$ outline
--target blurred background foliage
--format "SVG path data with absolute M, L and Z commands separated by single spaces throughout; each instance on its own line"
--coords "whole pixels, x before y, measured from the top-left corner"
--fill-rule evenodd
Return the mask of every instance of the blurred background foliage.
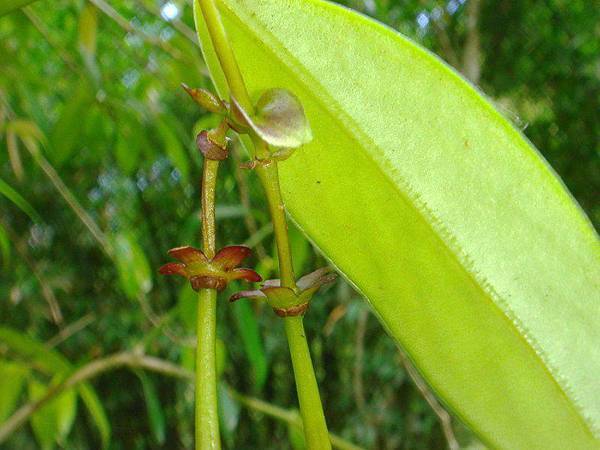
M 199 243 L 198 194 L 201 160 L 194 146 L 195 133 L 214 124 L 214 119 L 198 109 L 179 87 L 181 82 L 200 87 L 210 86 L 193 30 L 190 0 L 41 0 L 0 19 L 0 401 L 0 424 L 20 406 L 37 398 L 77 367 L 119 351 L 143 352 L 192 370 L 195 303 L 193 292 L 177 280 L 158 278 L 155 269 L 168 260 L 165 251 L 174 246 Z M 600 10 L 586 0 L 351 0 L 341 3 L 384 22 L 432 50 L 479 86 L 543 153 L 596 225 L 600 224 L 599 187 Z M 316 300 L 305 322 L 331 430 L 366 449 L 440 449 L 454 446 L 452 432 L 463 447 L 479 445 L 457 419 L 450 420 L 428 392 L 411 381 L 411 368 L 351 286 L 340 280 Z M 193 389 L 188 382 L 140 369 L 115 368 L 52 400 L 0 445 L 4 449 L 96 449 L 106 445 L 111 449 L 193 448 Z M 222 302 L 219 312 L 220 355 L 223 383 L 220 392 L 224 447 L 242 449 L 303 449 L 301 434 L 282 419 L 294 420 L 296 397 L 281 322 L 260 304 Z M 246 156 L 237 151 L 222 167 L 217 212 L 220 245 L 246 243 L 254 248 L 258 270 L 265 278 L 274 277 L 275 255 L 263 198 L 254 176 L 236 167 Z M 299 231 L 291 229 L 296 271 L 302 274 L 325 263 Z M 272 404 L 286 409 L 264 414 Z M 260 404 L 238 393 L 268 401 Z

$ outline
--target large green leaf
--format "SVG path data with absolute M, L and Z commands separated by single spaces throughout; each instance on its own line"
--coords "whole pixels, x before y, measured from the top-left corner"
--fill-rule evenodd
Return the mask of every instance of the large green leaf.
M 314 133 L 314 140 L 280 165 L 284 197 L 292 217 L 333 263 L 367 298 L 386 329 L 406 351 L 440 398 L 491 446 L 498 448 L 554 449 L 599 447 L 600 407 L 600 352 L 593 348 L 600 342 L 599 247 L 594 229 L 555 174 L 525 138 L 482 95 L 436 57 L 390 29 L 343 8 L 317 0 L 223 0 L 219 2 L 225 26 L 253 98 L 273 86 L 289 89 L 300 98 Z M 226 86 L 200 16 L 196 17 L 205 56 L 218 90 L 226 97 Z

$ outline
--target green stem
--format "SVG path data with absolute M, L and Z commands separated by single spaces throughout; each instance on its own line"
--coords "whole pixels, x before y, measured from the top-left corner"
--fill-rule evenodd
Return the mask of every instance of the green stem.
M 221 449 L 219 429 L 217 391 L 216 348 L 216 320 L 217 292 L 213 289 L 200 289 L 198 298 L 195 395 L 195 432 L 196 450 L 217 450 Z M 215 208 L 214 204 L 216 183 L 219 162 L 205 159 L 204 162 L 201 193 L 202 209 L 201 213 L 203 250 L 208 259 L 215 255 L 216 240 L 215 219 Z
M 307 445 L 310 450 L 331 450 L 331 445 L 312 363 L 301 317 L 284 318 L 288 342 L 290 349 Z M 200 7 L 215 51 L 228 84 L 231 94 L 248 113 L 252 114 L 254 109 L 245 84 L 229 42 L 214 0 L 194 0 L 194 7 Z M 277 163 L 273 161 L 256 169 L 265 190 L 272 219 L 278 251 L 280 273 L 282 286 L 296 290 L 285 212 L 280 190 Z M 267 143 L 254 136 L 253 140 L 256 154 L 260 159 L 269 155 Z
M 274 231 L 277 247 L 281 282 L 282 286 L 296 290 L 296 285 L 292 262 L 292 258 L 288 232 L 287 220 L 285 214 L 285 208 L 280 191 L 277 162 L 273 161 L 265 165 L 258 166 L 256 170 L 266 195 Z
M 194 7 L 199 6 L 201 10 L 216 54 L 218 58 L 232 95 L 244 110 L 252 115 L 254 109 L 245 84 L 233 52 L 231 48 L 216 5 L 215 0 L 194 0 Z
M 293 366 L 300 409 L 303 422 L 306 441 L 310 450 L 331 450 L 331 444 L 310 353 L 304 329 L 302 316 L 284 318 L 285 328 Z M 277 246 L 281 281 L 282 286 L 296 290 L 291 251 L 284 205 L 280 189 L 277 163 L 273 161 L 256 169 L 266 194 L 272 221 Z
M 302 316 L 284 318 L 286 333 L 293 366 L 299 403 L 307 446 L 311 450 L 331 450 L 331 444 L 315 375 L 305 334 Z
M 295 411 L 290 411 L 269 403 L 257 398 L 246 396 L 230 388 L 229 389 L 230 394 L 243 405 L 255 411 L 260 412 L 268 416 L 287 423 L 295 427 L 303 429 L 303 424 L 301 419 Z M 330 432 L 329 435 L 333 448 L 341 450 L 364 450 L 364 449 Z

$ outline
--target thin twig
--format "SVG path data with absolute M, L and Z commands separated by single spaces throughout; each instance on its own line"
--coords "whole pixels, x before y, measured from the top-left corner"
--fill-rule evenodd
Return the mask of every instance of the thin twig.
M 46 342 L 46 346 L 49 348 L 52 348 L 58 345 L 85 328 L 93 322 L 96 318 L 94 313 L 89 313 L 63 328 L 60 332 Z
M 135 26 L 129 21 L 119 14 L 113 7 L 103 0 L 88 0 L 93 4 L 108 17 L 114 21 L 119 26 L 127 32 L 137 34 L 145 41 L 160 48 L 167 53 L 173 58 L 179 60 L 183 60 L 181 52 L 170 44 L 162 39 L 152 36 Z
M 159 10 L 152 4 L 150 4 L 155 2 L 149 2 L 146 0 L 137 0 L 137 3 L 141 5 L 146 11 L 163 20 L 170 25 L 177 31 L 195 45 L 195 46 L 200 47 L 195 31 L 184 23 L 184 22 L 177 18 L 171 20 L 167 20 L 163 18 Z
M 429 405 L 437 416 L 441 424 L 448 446 L 449 450 L 459 450 L 460 446 L 454 434 L 452 426 L 452 421 L 450 416 L 446 410 L 440 404 L 416 370 L 406 355 L 400 349 L 399 354 L 402 363 L 410 377 Z
M 102 249 L 111 259 L 113 255 L 113 250 L 108 240 L 93 219 L 81 205 L 78 201 L 75 196 L 64 183 L 59 175 L 54 168 L 41 153 L 38 148 L 32 145 L 27 140 L 23 142 L 33 158 L 42 169 L 57 190 L 96 240 Z
M 22 9 L 23 13 L 51 47 L 55 50 L 69 69 L 76 73 L 80 74 L 83 72 L 67 51 L 52 37 L 48 29 L 43 22 L 35 12 L 31 6 L 28 6 Z
M 4 220 L 0 218 L 0 223 L 8 233 L 10 238 L 13 243 L 18 254 L 28 267 L 36 279 L 41 290 L 42 295 L 48 304 L 52 320 L 56 325 L 60 327 L 63 325 L 64 321 L 63 315 L 59 304 L 54 292 L 42 272 L 38 269 L 37 265 L 29 255 L 27 247 L 8 223 Z

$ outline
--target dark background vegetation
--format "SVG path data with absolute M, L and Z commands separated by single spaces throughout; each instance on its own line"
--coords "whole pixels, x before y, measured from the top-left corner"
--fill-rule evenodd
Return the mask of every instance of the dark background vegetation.
M 155 269 L 168 260 L 166 250 L 177 245 L 198 244 L 198 180 L 202 162 L 194 146 L 194 133 L 212 123 L 185 95 L 178 84 L 210 87 L 192 29 L 191 1 L 125 0 L 41 0 L 0 20 L 0 325 L 45 344 L 48 353 L 59 352 L 75 366 L 120 351 L 144 348 L 146 353 L 192 369 L 194 296 L 179 280 L 158 278 Z M 599 190 L 600 11 L 588 0 L 357 0 L 342 2 L 393 27 L 441 56 L 479 86 L 540 150 L 561 177 L 596 226 L 600 223 Z M 355 292 L 341 280 L 319 296 L 305 322 L 331 430 L 368 449 L 440 449 L 448 446 L 439 419 L 408 375 L 399 351 Z M 268 309 L 247 303 L 221 303 L 218 332 L 223 344 L 223 435 L 226 448 L 255 449 L 303 448 L 286 424 L 240 404 L 224 386 L 291 410 L 297 403 L 281 322 Z M 119 368 L 91 381 L 106 411 L 112 430 L 111 449 L 193 448 L 193 391 L 189 383 L 160 375 Z M 258 270 L 265 278 L 274 276 L 272 236 L 261 192 L 253 176 L 236 168 L 241 154 L 223 164 L 218 195 L 219 244 L 248 243 L 259 257 Z M 2 449 L 97 449 L 101 442 L 93 420 L 79 399 L 72 428 L 68 416 L 75 413 L 73 402 L 64 402 L 46 415 L 51 425 L 58 415 L 66 424 L 62 432 L 31 422 L 12 435 Z M 0 422 L 10 414 L 9 396 L 21 385 L 16 404 L 26 403 L 37 386 L 57 379 L 52 370 L 40 370 L 36 357 L 0 341 Z M 298 272 L 306 272 L 323 263 L 299 231 L 291 230 Z M 453 420 L 453 429 L 462 447 L 479 445 L 461 424 Z

